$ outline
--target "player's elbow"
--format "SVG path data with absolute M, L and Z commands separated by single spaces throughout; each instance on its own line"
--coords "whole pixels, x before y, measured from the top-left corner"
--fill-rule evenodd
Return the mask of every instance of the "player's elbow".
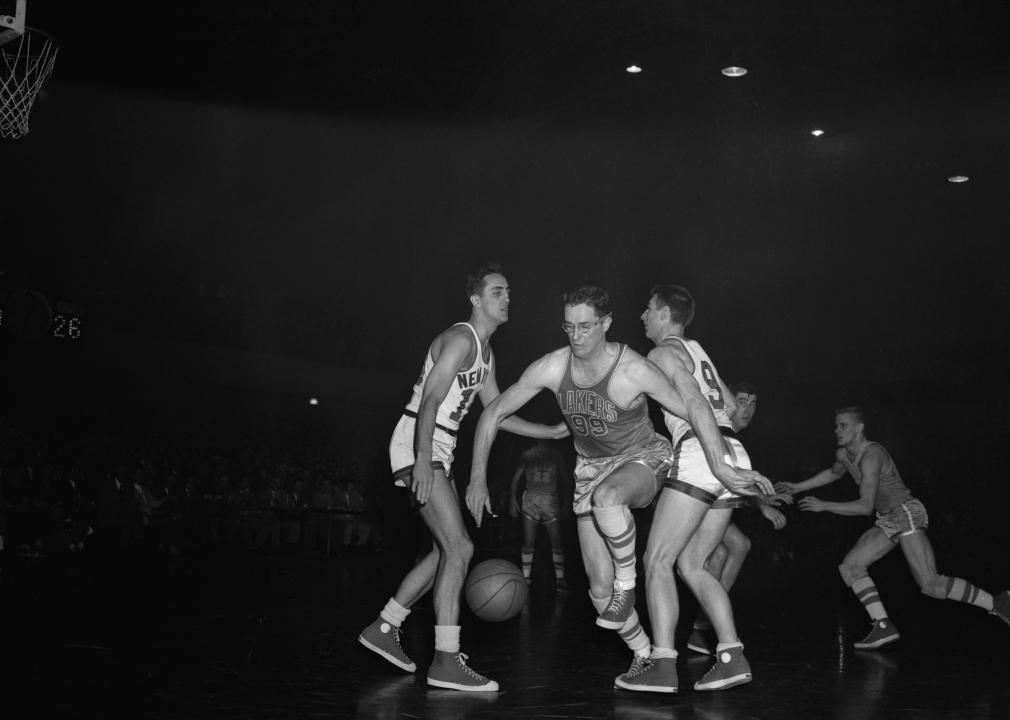
M 858 506 L 859 515 L 868 516 L 872 515 L 874 508 L 872 502 L 861 502 Z

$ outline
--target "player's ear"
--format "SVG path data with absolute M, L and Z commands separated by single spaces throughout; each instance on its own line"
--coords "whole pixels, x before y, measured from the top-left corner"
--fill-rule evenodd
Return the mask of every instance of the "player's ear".
M 612 322 L 612 315 L 609 314 L 603 318 L 602 324 L 604 333 L 608 331 L 611 326 Z
M 478 307 L 480 304 L 480 295 L 475 293 L 470 296 L 470 300 L 472 307 Z

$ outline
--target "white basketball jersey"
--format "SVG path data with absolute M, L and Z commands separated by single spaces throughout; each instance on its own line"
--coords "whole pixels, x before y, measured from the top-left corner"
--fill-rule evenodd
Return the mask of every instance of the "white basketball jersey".
M 436 419 L 437 424 L 457 431 L 461 421 L 465 416 L 488 376 L 492 366 L 492 354 L 489 346 L 486 359 L 482 356 L 480 339 L 472 325 L 462 322 L 453 326 L 464 325 L 472 332 L 476 348 L 475 359 L 470 368 L 457 372 L 455 380 L 438 409 Z M 431 350 L 429 347 L 422 373 L 413 388 L 413 394 L 405 409 L 416 414 L 419 410 L 420 403 L 425 382 L 434 365 Z
M 679 342 L 692 358 L 694 366 L 693 375 L 701 391 L 709 402 L 718 425 L 722 427 L 733 428 L 725 406 L 724 398 L 719 384 L 714 364 L 700 344 L 696 341 L 670 335 L 659 344 L 668 346 L 675 342 Z M 689 422 L 663 409 L 664 421 L 671 435 L 672 444 L 675 448 L 685 434 L 692 428 Z

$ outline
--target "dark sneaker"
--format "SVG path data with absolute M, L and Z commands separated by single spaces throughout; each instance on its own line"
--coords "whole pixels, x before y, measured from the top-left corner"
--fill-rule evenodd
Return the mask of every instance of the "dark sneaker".
M 365 647 L 381 656 L 396 666 L 408 672 L 416 671 L 416 665 L 405 653 L 400 642 L 400 630 L 380 617 L 362 631 L 358 638 L 359 642 Z
M 650 660 L 636 655 L 631 667 L 628 672 L 615 679 L 615 686 L 627 690 L 645 692 L 668 693 L 678 693 L 677 658 L 659 658 Z
M 886 618 L 878 620 L 875 620 L 871 629 L 867 636 L 853 644 L 853 648 L 862 650 L 875 649 L 894 642 L 901 637 L 895 626 Z
M 709 670 L 694 686 L 694 690 L 713 690 L 726 689 L 752 681 L 751 669 L 743 653 L 743 645 L 734 647 L 717 651 L 715 663 Z
M 687 645 L 689 649 L 700 654 L 711 655 L 715 655 L 716 646 L 717 646 L 716 638 L 713 631 L 699 628 L 694 628 L 688 640 Z
M 1010 590 L 1006 590 L 994 596 L 994 606 L 990 613 L 1010 625 Z
M 427 674 L 427 685 L 436 687 L 463 691 L 480 692 L 493 692 L 498 691 L 499 687 L 498 683 L 483 676 L 472 669 L 466 664 L 467 656 L 460 652 L 452 653 L 437 651 Z
M 597 617 L 596 622 L 598 626 L 610 629 L 620 629 L 631 615 L 635 605 L 635 589 L 620 590 L 615 587 L 607 608 Z

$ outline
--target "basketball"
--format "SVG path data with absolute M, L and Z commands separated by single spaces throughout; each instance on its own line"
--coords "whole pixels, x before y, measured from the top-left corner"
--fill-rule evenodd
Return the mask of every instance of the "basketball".
M 510 562 L 500 559 L 492 559 L 481 562 L 472 569 L 465 582 L 465 598 L 472 611 L 481 619 L 494 622 L 506 621 L 518 614 L 526 601 L 527 593 L 527 583 L 520 569 Z

